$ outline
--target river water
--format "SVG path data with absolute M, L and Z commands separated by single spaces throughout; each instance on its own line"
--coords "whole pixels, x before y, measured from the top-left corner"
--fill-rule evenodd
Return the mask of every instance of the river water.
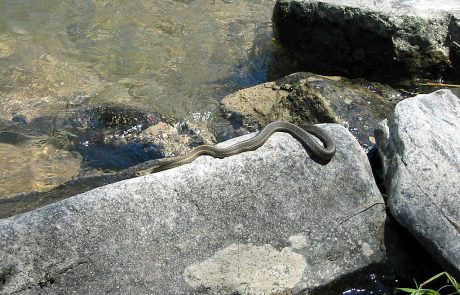
M 274 55 L 276 45 L 272 41 L 271 16 L 275 0 L 142 0 L 120 1 L 89 0 L 0 0 L 0 132 L 0 199 L 23 192 L 47 190 L 82 173 L 82 156 L 68 145 L 49 141 L 49 135 L 65 124 L 66 117 L 73 109 L 108 104 L 120 105 L 158 114 L 193 124 L 198 129 L 208 129 L 210 125 L 224 124 L 219 111 L 219 101 L 226 95 L 236 90 L 267 81 L 276 66 Z

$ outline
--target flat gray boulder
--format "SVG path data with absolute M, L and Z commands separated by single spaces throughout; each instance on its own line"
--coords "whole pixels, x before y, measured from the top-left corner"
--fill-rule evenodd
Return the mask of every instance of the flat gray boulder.
M 307 70 L 323 74 L 338 74 L 368 78 L 374 80 L 391 80 L 412 77 L 438 78 L 449 74 L 453 78 L 457 78 L 460 67 L 460 1 L 436 0 L 319 0 L 278 0 L 275 6 L 273 17 L 274 29 L 280 42 L 292 51 L 306 67 Z
M 375 184 L 367 158 L 357 141 L 346 129 L 336 124 L 323 125 L 337 142 L 337 153 L 326 166 L 312 160 L 300 143 L 286 133 L 276 133 L 258 150 L 220 159 L 202 156 L 190 164 L 173 169 L 108 185 L 39 209 L 0 221 L 0 293 L 39 294 L 218 294 L 265 294 L 289 291 L 298 292 L 323 286 L 347 274 L 380 264 L 385 262 L 385 248 L 382 240 L 385 217 L 383 200 Z
M 386 121 L 382 122 L 376 132 L 377 143 L 383 159 L 385 174 L 385 185 L 387 189 L 388 203 L 391 214 L 420 241 L 433 256 L 451 270 L 460 274 L 460 99 L 449 90 L 440 90 L 431 94 L 421 95 L 404 100 L 397 105 L 394 112 Z

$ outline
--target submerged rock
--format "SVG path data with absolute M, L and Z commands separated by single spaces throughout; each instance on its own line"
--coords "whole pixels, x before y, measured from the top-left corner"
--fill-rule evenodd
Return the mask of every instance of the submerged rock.
M 105 186 L 37 210 L 0 221 L 0 292 L 8 293 L 47 294 L 69 293 L 164 294 L 265 294 L 277 292 L 299 292 L 323 286 L 346 275 L 385 262 L 383 231 L 386 216 L 382 199 L 375 184 L 366 155 L 350 133 L 339 125 L 323 125 L 337 142 L 337 153 L 326 166 L 312 160 L 299 142 L 287 134 L 277 132 L 259 149 L 223 159 L 202 156 L 190 164 L 173 169 Z M 239 138 L 222 145 L 234 143 Z
M 273 82 L 269 82 L 239 91 L 229 95 L 222 100 L 225 109 L 232 117 L 236 114 L 243 115 L 243 126 L 254 125 L 253 120 L 263 125 L 276 120 L 283 120 L 298 124 L 307 122 L 312 123 L 335 122 L 347 127 L 363 146 L 369 147 L 375 143 L 371 134 L 376 125 L 390 114 L 395 104 L 403 98 L 400 92 L 381 84 L 358 79 L 352 80 L 346 78 L 334 76 L 322 76 L 309 73 L 295 73 Z
M 67 111 L 34 118 L 30 120 L 20 114 L 12 114 L 11 120 L 0 120 L 0 167 L 9 167 L 0 171 L 0 218 L 13 213 L 5 208 L 4 204 L 19 194 L 26 194 L 34 192 L 46 192 L 69 181 L 90 170 L 115 168 L 122 169 L 156 157 L 163 156 L 160 149 L 146 140 L 142 141 L 132 136 L 150 126 L 158 123 L 163 119 L 159 114 L 120 106 L 106 105 L 101 105 L 93 107 L 77 107 Z
M 395 111 L 387 120 L 382 122 L 376 131 L 377 142 L 383 160 L 389 209 L 395 219 L 413 234 L 438 261 L 454 272 L 460 275 L 460 116 L 460 99 L 447 90 L 440 90 L 431 94 L 421 95 L 407 99 L 397 105 Z
M 460 69 L 460 2 L 439 0 L 396 1 L 328 0 L 278 0 L 275 6 L 273 17 L 274 29 L 281 43 L 294 52 L 300 61 L 306 65 L 308 70 L 324 74 L 342 74 L 347 76 L 362 77 L 380 81 L 397 80 L 414 76 L 426 78 L 439 78 Z M 459 77 L 452 74 L 453 78 Z
M 66 150 L 62 150 L 51 144 L 35 139 L 18 145 L 0 142 L 0 160 L 1 164 L 0 173 L 0 219 L 5 212 L 3 203 L 16 195 L 21 193 L 34 191 L 41 192 L 49 190 L 57 186 L 78 175 L 82 159 L 76 154 Z
M 213 138 L 204 132 L 196 133 L 194 127 L 184 122 L 169 122 L 158 113 L 116 105 L 105 105 L 78 107 L 63 114 L 58 113 L 54 116 L 45 116 L 19 122 L 11 120 L 0 122 L 0 164 L 10 168 L 0 172 L 0 218 L 7 217 L 52 203 L 106 184 L 137 176 L 142 163 L 154 159 L 184 154 L 198 145 L 214 143 Z

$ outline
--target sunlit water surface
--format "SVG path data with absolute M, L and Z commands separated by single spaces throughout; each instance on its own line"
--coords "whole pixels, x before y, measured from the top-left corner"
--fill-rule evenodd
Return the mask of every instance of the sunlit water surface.
M 226 94 L 267 80 L 274 67 L 271 21 L 274 0 L 142 0 L 120 1 L 86 0 L 0 0 L 0 131 L 4 132 L 0 137 L 0 198 L 27 191 L 45 190 L 81 173 L 82 157 L 78 152 L 71 152 L 68 145 L 57 145 L 44 138 L 66 123 L 64 118 L 75 109 L 106 104 L 126 106 L 187 122 L 200 129 L 226 124 L 219 113 L 219 102 Z M 16 140 L 17 134 L 27 136 L 27 141 Z

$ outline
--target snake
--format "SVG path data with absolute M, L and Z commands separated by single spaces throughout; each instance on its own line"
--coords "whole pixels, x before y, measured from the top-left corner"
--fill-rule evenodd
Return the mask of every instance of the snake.
M 35 192 L 20 195 L 13 199 L 0 200 L 0 209 L 3 202 L 9 207 L 8 202 L 14 203 L 14 211 L 10 210 L 0 210 L 0 218 L 3 218 L 26 211 L 32 210 L 38 206 L 43 206 L 89 190 L 104 185 L 139 176 L 141 176 L 180 166 L 191 162 L 201 155 L 209 155 L 216 158 L 224 158 L 244 152 L 248 151 L 255 150 L 264 144 L 273 133 L 278 132 L 284 132 L 288 133 L 298 140 L 307 150 L 312 158 L 317 160 L 321 163 L 327 163 L 334 157 L 336 150 L 336 144 L 326 131 L 319 127 L 314 125 L 309 125 L 302 128 L 290 123 L 276 121 L 269 124 L 253 137 L 235 144 L 228 147 L 219 147 L 211 145 L 202 145 L 197 147 L 187 154 L 182 156 L 150 160 L 119 172 L 109 174 L 85 176 L 69 181 L 47 192 Z M 30 203 L 31 199 L 35 200 Z
M 224 158 L 248 151 L 256 150 L 264 144 L 273 133 L 278 132 L 284 132 L 290 134 L 296 139 L 311 153 L 311 157 L 317 159 L 322 162 L 329 162 L 333 157 L 336 151 L 336 146 L 335 142 L 325 130 L 315 125 L 310 125 L 302 127 L 286 122 L 276 121 L 268 124 L 253 137 L 242 141 L 227 147 L 218 147 L 214 145 L 200 145 L 186 155 L 155 160 L 151 163 L 147 162 L 149 173 L 154 173 L 184 165 L 192 162 L 198 157 L 202 155 L 208 155 L 217 158 Z M 146 169 L 142 168 L 143 164 L 137 165 L 137 171 Z

